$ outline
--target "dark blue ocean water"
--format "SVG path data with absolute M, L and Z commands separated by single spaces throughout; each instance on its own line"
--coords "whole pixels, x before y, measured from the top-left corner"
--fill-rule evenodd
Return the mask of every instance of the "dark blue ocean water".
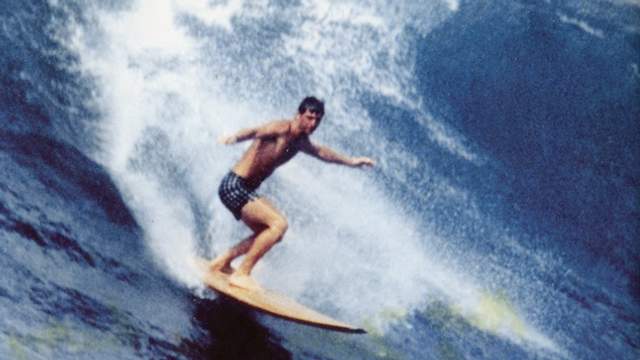
M 388 191 L 389 204 L 401 203 L 406 216 L 421 219 L 417 226 L 443 240 L 424 240 L 424 247 L 438 247 L 473 276 L 473 282 L 450 285 L 463 295 L 467 283 L 492 294 L 473 303 L 470 316 L 458 309 L 464 301 L 411 302 L 380 329 L 372 326 L 368 335 L 359 336 L 331 333 L 261 316 L 235 304 L 193 290 L 159 263 L 147 224 L 136 208 L 135 195 L 99 158 L 112 149 L 104 129 L 113 109 L 96 102 L 108 89 L 87 66 L 89 54 L 69 45 L 78 37 L 77 26 L 89 34 L 104 21 L 88 1 L 1 1 L 0 12 L 0 244 L 0 358 L 15 359 L 372 359 L 518 359 L 522 358 L 633 359 L 640 357 L 640 99 L 640 4 L 633 1 L 462 1 L 429 8 L 427 14 L 440 20 L 421 30 L 420 19 L 408 26 L 411 63 L 408 78 L 420 100 L 420 111 L 370 87 L 355 65 L 351 76 L 358 77 L 357 102 L 372 121 L 362 130 L 393 143 L 397 152 L 374 152 L 379 143 L 354 140 L 356 148 L 378 154 L 380 166 L 369 175 L 372 184 Z M 289 22 L 260 24 L 262 33 L 237 19 L 233 38 L 215 44 L 215 51 L 239 53 L 237 67 L 245 66 L 237 39 L 259 35 L 266 40 L 250 54 L 268 57 L 269 45 L 289 30 Z M 171 152 L 144 156 L 143 164 L 164 164 L 161 172 L 171 178 L 188 177 L 189 166 L 175 165 Z M 467 153 L 455 151 L 423 128 L 425 112 L 458 140 Z M 307 70 L 304 66 L 285 64 L 276 59 L 252 71 L 299 75 Z M 199 232 L 208 226 L 203 204 L 213 199 L 189 196 Z M 102 4 L 101 13 L 126 11 L 132 2 L 115 1 Z M 89 42 L 98 49 L 109 48 L 108 37 L 97 30 Z M 190 29 L 215 43 L 203 24 L 195 24 Z M 283 85 L 296 95 L 308 89 L 292 81 Z M 411 161 L 413 169 L 402 174 L 392 164 Z M 439 187 L 442 183 L 467 195 L 455 197 Z M 272 107 L 296 103 L 298 98 L 273 100 Z M 367 307 L 354 299 L 346 313 Z M 129 54 L 130 68 L 145 67 Z M 233 86 L 237 73 L 221 79 Z M 425 288 L 434 288 L 425 269 Z M 281 11 L 280 3 L 267 6 Z M 421 288 L 420 281 L 406 285 Z

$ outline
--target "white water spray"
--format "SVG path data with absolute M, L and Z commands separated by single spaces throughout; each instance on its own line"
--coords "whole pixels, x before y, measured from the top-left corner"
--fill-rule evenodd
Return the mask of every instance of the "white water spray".
M 455 156 L 475 163 L 479 156 L 465 145 L 466 140 L 427 114 L 413 83 L 412 29 L 426 33 L 460 6 L 457 0 L 418 6 L 410 2 L 358 1 L 335 3 L 306 0 L 295 6 L 279 7 L 261 2 L 230 1 L 217 6 L 205 1 L 138 0 L 120 11 L 95 9 L 97 31 L 75 24 L 74 35 L 67 43 L 80 57 L 81 70 L 96 80 L 99 95 L 95 98 L 104 116 L 102 127 L 106 150 L 99 159 L 110 170 L 133 211 L 159 264 L 177 280 L 195 288 L 199 282 L 190 262 L 203 242 L 216 254 L 248 234 L 219 203 L 216 193 L 218 183 L 242 152 L 244 146 L 224 147 L 214 142 L 220 135 L 294 113 L 298 100 L 310 93 L 326 98 L 328 115 L 314 139 L 350 154 L 373 156 L 385 172 L 401 169 L 415 170 L 420 162 L 371 129 L 373 123 L 360 99 L 365 94 L 375 94 L 398 106 L 415 112 L 429 138 Z M 419 229 L 423 214 L 409 214 L 370 178 L 372 171 L 338 168 L 301 155 L 278 171 L 261 188 L 289 216 L 291 227 L 284 241 L 257 266 L 255 276 L 267 286 L 330 308 L 338 317 L 357 322 L 367 321 L 383 329 L 390 321 L 381 315 L 390 310 L 407 313 L 434 299 L 443 299 L 472 323 L 482 317 L 484 294 L 467 276 L 455 272 L 426 246 L 436 237 Z M 484 326 L 499 335 L 553 349 L 555 344 L 521 320 L 517 328 Z

